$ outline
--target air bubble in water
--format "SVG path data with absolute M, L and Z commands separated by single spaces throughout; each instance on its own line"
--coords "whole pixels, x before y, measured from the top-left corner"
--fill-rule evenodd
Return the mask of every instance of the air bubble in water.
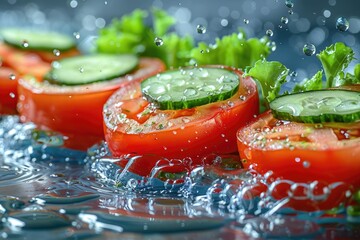
M 243 20 L 245 24 L 249 24 L 249 20 L 247 19 L 245 19 Z
M 292 77 L 296 77 L 297 76 L 297 72 L 296 71 L 292 71 L 292 73 L 291 71 L 289 75 Z
M 22 47 L 26 48 L 30 45 L 29 44 L 27 40 L 23 40 L 22 43 Z
M 54 55 L 58 57 L 58 55 L 59 57 L 61 53 L 60 50 L 56 49 L 54 49 L 53 52 Z
M 83 73 L 84 72 L 84 68 L 82 67 L 80 67 L 79 70 L 80 73 Z
M 349 26 L 349 22 L 346 18 L 342 17 L 339 17 L 336 22 L 336 29 L 342 32 L 344 32 L 348 30 Z
M 293 8 L 294 6 L 294 4 L 292 0 L 286 0 L 285 3 L 285 5 L 289 8 Z
M 294 13 L 292 9 L 289 9 L 288 12 L 291 16 L 293 13 Z
M 266 34 L 267 36 L 272 37 L 273 35 L 273 31 L 271 29 L 267 29 L 269 30 L 266 30 Z
M 314 55 L 316 51 L 316 47 L 312 44 L 307 43 L 307 44 L 304 45 L 303 50 L 304 54 L 308 56 L 310 56 Z
M 286 24 L 288 23 L 288 18 L 286 17 L 281 17 L 281 23 Z
M 197 33 L 202 34 L 206 33 L 206 27 L 202 25 L 197 25 Z
M 155 45 L 158 46 L 158 47 L 163 45 L 163 39 L 158 37 L 157 36 L 154 40 Z

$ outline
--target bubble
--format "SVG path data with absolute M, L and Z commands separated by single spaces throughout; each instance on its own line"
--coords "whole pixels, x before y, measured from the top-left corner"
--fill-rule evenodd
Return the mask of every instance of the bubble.
M 348 30 L 349 26 L 349 22 L 346 18 L 342 17 L 339 17 L 336 22 L 336 29 L 342 32 L 344 32 Z
M 289 8 L 293 8 L 294 6 L 294 4 L 292 0 L 286 0 L 285 3 L 285 5 Z
M 286 24 L 288 23 L 288 18 L 286 17 L 281 17 L 281 23 Z
M 303 50 L 304 54 L 308 56 L 310 56 L 314 55 L 316 51 L 316 47 L 312 44 L 307 43 L 307 44 L 304 45 Z
M 80 67 L 79 70 L 80 73 L 83 73 L 84 72 L 84 68 L 82 67 Z
M 272 37 L 273 35 L 273 31 L 271 29 L 267 29 L 269 30 L 266 30 L 266 34 L 267 36 Z
M 155 45 L 158 46 L 158 47 L 163 45 L 163 39 L 158 37 L 157 36 L 154 40 Z
M 30 45 L 29 44 L 27 40 L 23 40 L 22 43 L 22 47 L 26 48 Z
M 289 9 L 288 12 L 290 15 L 293 15 L 294 13 L 292 9 Z
M 249 24 L 249 20 L 247 19 L 245 19 L 243 20 L 245 24 Z
M 207 30 L 205 26 L 201 25 L 197 25 L 197 33 L 202 34 L 206 33 L 206 29 Z
M 61 53 L 60 50 L 56 49 L 54 49 L 53 52 L 54 55 L 58 57 L 58 55 L 59 57 Z

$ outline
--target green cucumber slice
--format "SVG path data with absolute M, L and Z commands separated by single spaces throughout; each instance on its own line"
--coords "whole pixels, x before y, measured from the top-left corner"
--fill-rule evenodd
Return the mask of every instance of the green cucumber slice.
M 233 72 L 229 70 L 221 68 L 214 68 L 208 67 L 206 68 L 190 68 L 172 71 L 168 71 L 149 78 L 145 80 L 141 83 L 141 91 L 148 101 L 156 104 L 161 110 L 182 109 L 186 109 L 210 103 L 227 99 L 234 95 L 238 90 L 240 82 L 239 76 Z
M 125 74 L 136 68 L 138 64 L 138 58 L 134 55 L 120 55 L 98 54 L 87 55 L 65 58 L 52 64 L 52 68 L 45 78 L 49 82 L 61 85 L 78 85 L 87 84 L 100 81 L 110 80 Z
M 360 92 L 347 90 L 334 89 L 330 90 L 325 90 L 311 91 L 282 96 L 277 98 L 269 104 L 275 118 L 299 122 L 310 123 L 335 122 L 354 122 L 360 119 Z
M 10 28 L 6 29 L 2 29 L 0 32 L 0 35 L 7 44 L 20 48 L 31 50 L 54 51 L 54 50 L 65 51 L 75 47 L 76 43 L 70 36 L 54 32 L 48 32 L 37 30 L 32 30 L 16 28 Z

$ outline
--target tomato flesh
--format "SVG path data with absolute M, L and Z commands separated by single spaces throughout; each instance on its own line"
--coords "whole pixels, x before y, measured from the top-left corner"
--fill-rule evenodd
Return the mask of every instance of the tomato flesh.
M 360 122 L 350 123 L 337 123 L 307 124 L 284 121 L 275 119 L 269 111 L 260 116 L 257 120 L 245 127 L 239 130 L 237 135 L 238 141 L 238 148 L 240 156 L 244 159 L 243 164 L 245 168 L 251 167 L 261 174 L 264 174 L 269 171 L 273 171 L 272 178 L 277 179 L 291 180 L 296 183 L 304 183 L 309 184 L 315 181 L 324 184 L 340 183 L 346 185 L 350 188 L 356 189 L 360 188 L 360 179 L 359 175 L 360 169 Z M 344 193 L 334 189 L 333 195 L 330 195 L 328 200 L 317 203 L 309 201 L 291 201 L 290 205 L 298 209 L 305 210 L 328 209 L 335 206 L 342 200 L 344 200 Z
M 191 157 L 194 163 L 199 163 L 202 158 L 211 153 L 222 154 L 236 152 L 236 132 L 239 127 L 243 126 L 252 119 L 258 112 L 259 101 L 255 83 L 251 78 L 242 79 L 240 70 L 232 69 L 241 79 L 239 89 L 237 93 L 229 99 L 196 107 L 192 109 L 176 110 L 162 110 L 156 109 L 142 97 L 139 82 L 132 83 L 117 91 L 107 102 L 104 108 L 104 122 L 105 136 L 110 150 L 114 156 L 119 156 L 126 153 L 143 154 L 153 154 L 172 159 L 179 158 Z
M 44 82 L 38 79 L 30 78 L 20 78 L 18 90 L 19 94 L 19 104 L 18 104 L 21 121 L 26 122 L 30 121 L 35 123 L 40 128 L 46 130 L 50 129 L 61 133 L 66 136 L 66 146 L 71 148 L 84 150 L 99 141 L 103 139 L 102 121 L 102 109 L 104 104 L 110 95 L 117 89 L 124 86 L 132 81 L 138 81 L 164 70 L 164 65 L 160 60 L 149 58 L 142 58 L 139 64 L 139 68 L 133 72 L 125 76 L 108 81 L 76 86 L 61 86 Z
M 17 94 L 17 82 L 18 74 L 13 70 L 7 67 L 0 67 L 0 90 L 1 88 L 0 95 L 0 114 L 16 114 Z

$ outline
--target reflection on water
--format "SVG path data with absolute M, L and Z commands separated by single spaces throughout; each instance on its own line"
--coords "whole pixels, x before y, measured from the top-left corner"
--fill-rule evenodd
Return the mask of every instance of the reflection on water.
M 346 235 L 354 238 L 359 236 L 360 220 L 353 216 L 346 216 L 343 208 L 339 208 L 335 214 L 328 214 L 322 210 L 309 213 L 293 210 L 287 206 L 290 200 L 309 198 L 314 202 L 323 201 L 341 184 L 337 183 L 319 186 L 298 184 L 287 181 L 274 181 L 271 177 L 271 172 L 262 177 L 252 170 L 247 171 L 241 168 L 240 159 L 235 156 L 210 156 L 204 159 L 204 166 L 185 167 L 177 174 L 171 173 L 171 166 L 180 166 L 189 162 L 173 162 L 160 158 L 155 167 L 142 176 L 131 171 L 132 165 L 146 156 L 127 155 L 116 159 L 110 156 L 104 143 L 95 146 L 86 153 L 62 148 L 58 146 L 46 146 L 50 143 L 45 139 L 40 143 L 34 137 L 34 126 L 30 124 L 20 124 L 17 117 L 8 117 L 1 118 L 0 127 L 1 156 L 0 181 L 0 214 L 3 220 L 0 226 L 0 233 L 3 238 L 37 237 L 42 236 L 77 239 L 93 237 L 104 238 L 112 238 L 119 236 L 136 239 L 147 233 L 163 234 L 174 239 L 186 237 L 206 238 L 216 236 L 220 239 L 240 237 L 245 238 L 285 238 L 289 237 L 326 239 Z M 284 196 L 275 195 L 283 192 L 284 187 L 289 187 Z M 298 195 L 297 188 L 302 188 L 303 195 Z M 166 173 L 159 173 L 161 169 L 166 169 Z

